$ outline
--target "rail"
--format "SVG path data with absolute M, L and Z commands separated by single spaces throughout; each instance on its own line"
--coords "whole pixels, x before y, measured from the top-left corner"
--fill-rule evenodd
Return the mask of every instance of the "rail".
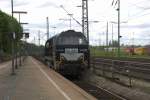
M 98 58 L 94 58 L 92 61 L 92 65 L 95 71 L 96 70 L 100 70 L 102 71 L 101 75 L 105 76 L 106 71 L 107 72 L 111 73 L 111 78 L 114 78 L 114 75 L 117 74 L 122 75 L 129 78 L 130 85 L 129 83 L 130 87 L 131 85 L 131 81 L 132 77 L 137 78 L 143 79 L 146 80 L 150 80 L 150 63 L 146 63 L 133 61 L 128 61 L 114 60 L 110 59 Z
M 113 96 L 117 98 L 119 99 L 117 100 L 127 100 L 127 99 L 117 94 L 110 91 L 99 86 L 97 86 L 98 88 Z

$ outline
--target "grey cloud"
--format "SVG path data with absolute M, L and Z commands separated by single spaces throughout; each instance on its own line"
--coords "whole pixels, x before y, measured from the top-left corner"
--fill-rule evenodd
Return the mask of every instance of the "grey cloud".
M 44 23 L 37 23 L 35 24 L 31 24 L 27 25 L 30 27 L 28 28 L 33 28 L 46 29 L 46 24 Z M 65 24 L 61 22 L 59 23 L 57 23 L 52 26 L 51 24 L 50 27 L 50 28 L 54 26 L 58 27 L 57 28 L 57 29 L 61 29 L 66 27 L 70 27 L 69 26 L 68 24 Z
M 14 6 L 24 6 L 29 4 L 29 2 L 22 1 L 24 2 L 20 1 L 16 1 L 18 2 L 14 2 Z
M 146 29 L 146 30 L 141 31 L 141 34 L 137 37 L 142 38 L 150 39 L 150 29 Z
M 68 25 L 70 24 L 64 23 L 61 21 L 56 23 L 52 26 L 55 26 L 60 29 L 62 29 L 70 26 Z M 72 26 L 73 26 L 73 25 L 72 24 Z
M 144 23 L 146 24 L 133 25 L 122 25 L 122 28 L 139 28 L 143 29 L 146 28 L 150 28 L 150 23 Z
M 5 1 L 6 3 L 6 0 L 0 0 L 0 2 L 4 2 Z
M 48 1 L 44 3 L 38 6 L 38 7 L 43 8 L 43 7 L 47 7 L 52 6 L 50 7 L 58 8 L 59 6 L 52 2 Z
M 17 1 L 12 2 L 14 3 L 14 7 L 23 6 L 28 5 L 30 3 L 26 1 L 21 1 L 17 0 Z M 9 7 L 11 6 L 11 3 L 10 2 L 9 4 L 5 6 Z M 3 0 L 3 1 L 4 1 L 5 0 Z M 8 1 L 7 0 L 7 2 L 8 2 Z
M 29 28 L 41 28 L 39 29 L 43 28 L 41 29 L 46 28 L 46 25 L 40 24 L 29 24 Z

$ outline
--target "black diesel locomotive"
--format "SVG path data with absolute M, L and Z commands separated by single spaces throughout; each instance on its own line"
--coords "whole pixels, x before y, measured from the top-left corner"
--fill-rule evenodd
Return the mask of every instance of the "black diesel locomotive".
M 55 70 L 61 73 L 61 74 L 68 75 L 80 75 L 83 70 L 88 68 L 89 59 L 88 61 L 89 55 L 88 42 L 86 38 L 83 33 L 74 31 L 75 30 L 70 30 L 62 32 L 60 34 L 56 35 L 49 39 L 47 41 L 45 45 L 45 60 L 48 65 L 49 66 Z

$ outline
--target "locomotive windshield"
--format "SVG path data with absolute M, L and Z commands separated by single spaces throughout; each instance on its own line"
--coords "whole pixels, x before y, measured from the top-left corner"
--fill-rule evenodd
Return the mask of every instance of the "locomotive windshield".
M 67 37 L 63 36 L 65 37 L 59 37 L 57 43 L 57 44 L 62 45 L 83 45 L 87 44 L 85 38 L 84 38 L 77 36 L 71 36 Z

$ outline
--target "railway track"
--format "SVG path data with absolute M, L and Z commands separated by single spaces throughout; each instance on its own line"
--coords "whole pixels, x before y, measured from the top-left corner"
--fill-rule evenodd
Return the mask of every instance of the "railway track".
M 81 88 L 98 99 L 99 100 L 130 100 L 124 97 L 119 94 L 117 94 L 101 87 L 96 85 L 93 83 L 86 80 L 85 82 L 85 80 L 81 78 L 79 79 L 75 77 L 69 76 L 65 76 L 65 77 Z M 88 77 L 86 76 L 82 77 L 84 78 Z
M 128 100 L 116 94 L 104 89 L 100 87 L 98 87 L 93 84 L 89 83 L 85 81 L 81 81 L 81 80 L 76 78 L 76 77 L 69 76 L 65 76 L 65 77 L 81 88 L 98 99 L 99 100 Z
M 93 64 L 94 67 L 93 68 L 97 70 L 102 70 L 104 72 L 109 72 L 113 74 L 115 73 L 127 76 L 138 78 L 146 80 L 150 80 L 150 63 L 141 62 L 131 61 L 114 60 L 112 59 L 96 58 L 95 58 L 92 64 Z
M 91 57 L 93 58 L 100 59 L 98 58 L 105 59 L 117 60 L 126 61 L 132 61 L 137 62 L 150 63 L 150 58 L 146 57 L 137 58 L 135 57 L 118 57 L 120 58 L 116 57 Z
M 119 95 L 107 90 L 102 88 L 103 87 L 94 86 L 96 85 L 92 84 L 82 81 L 72 81 L 81 88 L 83 89 L 94 96 L 99 100 L 129 100 Z

